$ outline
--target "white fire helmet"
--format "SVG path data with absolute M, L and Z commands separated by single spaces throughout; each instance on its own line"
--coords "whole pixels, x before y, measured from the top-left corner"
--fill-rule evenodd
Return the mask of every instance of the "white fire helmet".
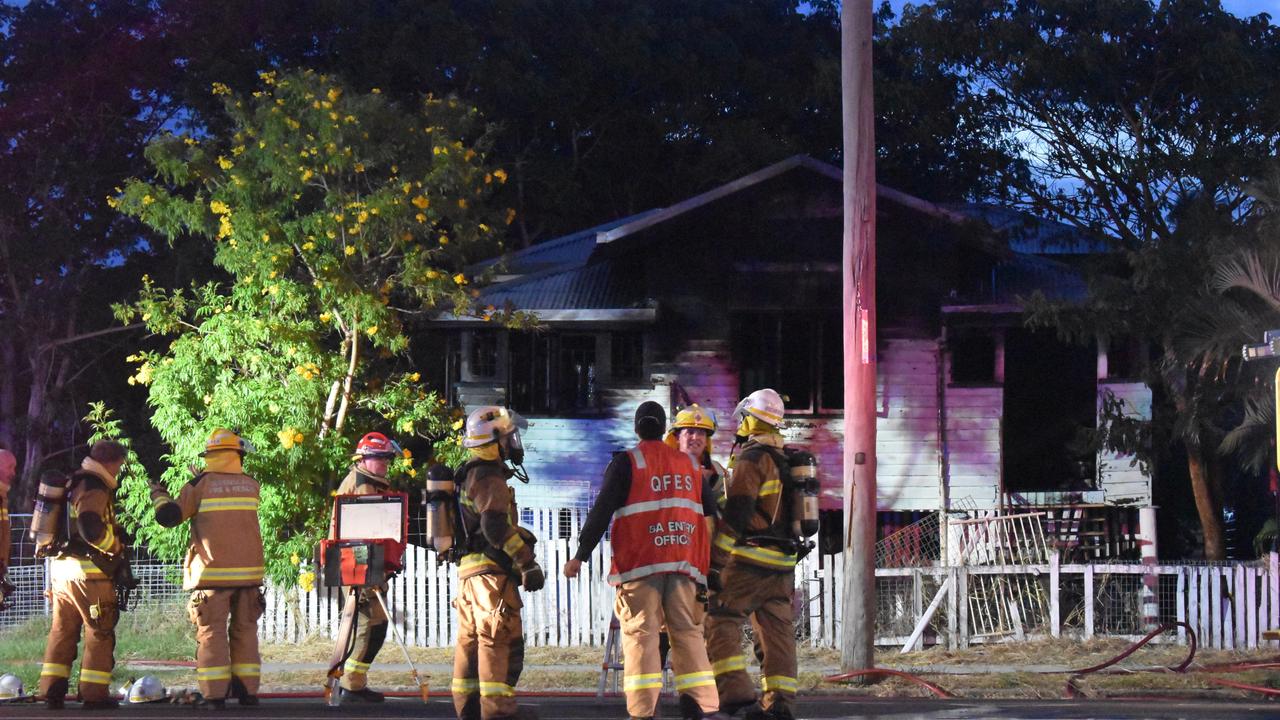
M 519 434 L 519 429 L 527 426 L 527 422 L 515 412 L 499 406 L 481 406 L 468 415 L 464 432 L 463 446 L 467 448 L 477 448 L 499 440 L 508 454 L 508 458 L 519 464 L 520 460 L 515 456 L 522 456 L 523 450 Z
M 147 675 L 133 682 L 129 689 L 128 696 L 128 702 L 132 704 L 148 703 L 166 700 L 167 696 L 165 688 L 160 680 L 152 675 Z
M 781 427 L 785 414 L 785 407 L 781 396 L 773 389 L 765 388 L 751 393 L 736 406 L 733 415 L 734 420 L 739 423 L 748 415 L 752 416 L 773 427 Z
M 5 700 L 12 700 L 19 699 L 24 697 L 24 687 L 21 679 L 13 674 L 0 675 L 0 701 Z

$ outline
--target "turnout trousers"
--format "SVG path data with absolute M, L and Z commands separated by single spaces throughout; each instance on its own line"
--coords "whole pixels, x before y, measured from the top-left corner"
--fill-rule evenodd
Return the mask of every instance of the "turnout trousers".
M 793 606 L 794 570 L 778 572 L 731 561 L 722 572 L 722 590 L 711 597 L 706 640 L 722 707 L 748 704 L 755 699 L 755 690 L 746 671 L 747 664 L 743 648 L 742 625 L 750 618 L 761 656 L 763 698 L 760 703 L 764 709 L 791 709 L 797 688 L 797 665 Z
M 115 629 L 118 618 L 117 601 L 113 583 L 106 578 L 81 580 L 56 580 L 51 581 L 52 625 L 44 656 L 39 685 L 41 695 L 62 699 L 67 695 L 70 669 L 76 658 L 82 627 L 84 631 L 84 650 L 79 677 L 79 693 L 82 701 L 98 701 L 107 699 L 114 663 Z
M 615 608 L 621 630 L 624 661 L 624 687 L 628 713 L 634 717 L 650 717 L 654 715 L 663 683 L 659 637 L 665 623 L 671 646 L 671 662 L 677 694 L 687 694 L 695 700 L 704 713 L 715 713 L 719 708 L 719 699 L 703 636 L 704 608 L 697 598 L 697 584 L 684 574 L 662 573 L 623 583 L 617 589 Z
M 375 596 L 375 588 L 359 588 L 347 595 L 346 605 L 355 605 L 356 621 L 356 630 L 351 652 L 344 666 L 344 671 L 340 686 L 348 690 L 357 691 L 367 688 L 367 674 L 371 664 L 384 643 L 388 629 L 388 619 L 382 604 Z M 385 597 L 387 587 L 384 583 L 379 589 Z
M 233 678 L 243 685 L 244 691 L 255 696 L 259 688 L 261 665 L 256 624 L 264 609 L 263 597 L 259 586 L 243 587 L 196 590 L 192 592 L 188 605 L 189 616 L 196 628 L 197 652 L 197 666 L 196 675 L 200 691 L 208 699 L 226 699 Z
M 525 648 L 520 610 L 522 606 L 517 579 L 504 574 L 481 574 L 461 580 L 459 593 L 453 602 L 458 618 L 458 643 L 456 647 L 451 689 L 457 716 L 462 720 L 491 720 L 516 716 L 517 706 L 514 688 L 523 670 Z

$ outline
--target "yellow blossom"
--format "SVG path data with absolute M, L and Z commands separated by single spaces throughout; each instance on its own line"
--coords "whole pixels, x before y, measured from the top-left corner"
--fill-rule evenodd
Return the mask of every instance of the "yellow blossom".
M 460 209 L 466 209 L 468 205 L 466 198 L 460 198 L 456 201 Z
M 290 558 L 291 564 L 297 564 L 301 561 L 297 553 L 293 553 Z
M 416 478 L 417 474 L 417 470 L 411 467 L 407 470 L 407 474 L 411 477 L 412 477 Z
M 476 152 L 472 149 L 468 149 L 464 155 L 464 160 L 469 161 L 476 156 Z
M 315 246 L 314 242 L 308 241 L 301 246 L 302 250 L 307 251 L 314 250 Z
M 293 427 L 287 427 L 277 433 L 281 445 L 285 450 L 290 449 L 296 444 L 295 439 L 297 432 Z
M 481 232 L 485 233 L 489 232 L 490 228 L 487 224 L 481 223 L 477 226 Z
M 152 204 L 154 201 L 154 199 L 149 193 L 142 198 L 142 204 L 145 206 Z
M 417 195 L 410 201 L 413 205 L 422 210 L 424 210 L 429 207 L 430 201 L 423 195 Z
M 217 200 L 212 200 L 209 206 L 211 211 L 216 214 L 223 215 L 229 214 L 230 210 L 229 206 L 224 202 Z
M 365 171 L 365 167 L 363 163 L 357 162 L 354 166 L 354 171 L 357 173 L 362 173 Z
M 238 145 L 232 148 L 232 152 L 233 156 L 238 156 L 244 153 L 245 149 L 244 145 Z
M 484 176 L 484 182 L 486 185 L 491 184 L 493 178 L 492 174 L 488 173 L 487 172 Z
M 371 337 L 377 334 L 378 330 L 378 325 L 373 325 L 366 329 L 366 334 Z
M 437 279 L 440 277 L 440 273 L 436 270 L 432 269 L 426 272 L 426 279 L 431 280 Z
M 414 371 L 409 377 L 410 380 L 417 383 L 420 379 L 420 373 Z
M 366 211 L 360 211 L 356 218 L 358 223 L 363 223 L 367 222 L 370 214 Z
M 371 94 L 380 94 L 381 90 L 380 89 L 375 87 L 370 90 Z
M 118 207 L 119 202 L 115 197 L 111 196 L 107 196 L 106 201 L 107 205 L 113 209 Z
M 218 240 L 230 237 L 233 231 L 229 216 L 223 214 L 219 219 L 219 229 L 217 235 Z
M 265 71 L 258 74 L 263 83 L 267 85 L 271 85 L 275 83 L 276 75 L 275 71 Z
M 421 213 L 417 213 L 415 216 L 415 220 L 419 223 L 425 223 L 426 219 L 425 214 Z
M 406 459 L 412 459 L 412 454 L 410 450 L 406 448 L 402 450 L 402 456 Z M 405 432 L 412 432 L 412 422 L 408 423 L 409 429 Z
M 452 429 L 456 431 L 462 429 L 465 423 L 465 419 L 457 419 L 452 425 Z
M 461 285 L 466 285 L 468 281 L 464 274 L 458 273 L 453 276 L 453 280 L 456 284 Z
M 331 315 L 328 313 L 322 313 L 318 318 L 324 323 L 329 323 L 331 319 Z
M 221 169 L 225 170 L 224 171 L 232 169 L 234 167 L 234 163 L 230 160 L 220 155 L 217 159 L 217 163 Z
M 301 175 L 301 181 L 305 183 L 309 181 L 314 175 L 313 171 L 309 169 L 304 169 Z
M 442 235 L 438 241 L 440 245 L 449 245 L 449 239 L 447 235 Z
M 327 93 L 327 97 L 330 102 L 335 102 L 338 100 L 342 93 L 341 89 L 336 87 L 330 89 Z
M 505 222 L 508 226 L 512 223 L 516 217 L 516 212 L 513 208 L 508 208 L 506 213 Z
M 344 253 L 347 257 L 354 255 L 356 251 L 354 246 L 349 245 L 344 248 Z
M 493 171 L 493 176 L 498 179 L 500 183 L 505 183 L 507 179 L 507 174 L 503 169 L 498 169 Z
M 211 88 L 212 94 L 216 96 L 223 95 L 229 95 L 231 91 L 229 87 L 223 83 L 219 82 L 213 82 Z

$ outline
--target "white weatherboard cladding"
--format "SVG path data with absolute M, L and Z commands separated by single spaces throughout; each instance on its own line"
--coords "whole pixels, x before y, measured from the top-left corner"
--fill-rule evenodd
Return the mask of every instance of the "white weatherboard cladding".
M 1098 456 L 1098 469 L 1099 487 L 1104 493 L 1104 501 L 1109 504 L 1134 505 L 1150 505 L 1152 501 L 1151 478 L 1143 473 L 1140 465 L 1132 464 L 1133 456 L 1104 451 Z M 1098 387 L 1098 408 L 1101 413 L 1103 399 L 1107 390 L 1123 401 L 1126 416 L 1150 420 L 1152 416 L 1152 397 L 1150 388 L 1143 383 L 1109 383 L 1100 381 Z

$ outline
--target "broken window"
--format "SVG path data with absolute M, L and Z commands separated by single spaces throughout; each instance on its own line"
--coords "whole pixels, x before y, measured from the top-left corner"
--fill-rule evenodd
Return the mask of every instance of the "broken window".
M 596 399 L 596 336 L 592 334 L 567 334 L 560 336 L 556 371 L 559 382 L 555 390 L 555 401 L 553 410 L 562 411 L 582 410 L 594 408 Z
M 597 334 L 512 332 L 509 341 L 510 370 L 508 378 L 509 396 L 512 408 L 520 412 L 534 414 L 587 412 L 597 410 L 598 380 L 596 353 Z
M 643 371 L 643 332 L 613 332 L 611 336 L 611 379 L 625 381 L 638 381 L 642 379 Z
M 843 338 L 841 318 L 837 311 L 779 311 L 738 312 L 734 314 L 731 323 L 734 354 L 739 366 L 740 392 L 742 396 L 760 388 L 771 387 L 784 396 L 788 414 L 810 414 L 841 410 L 843 406 Z
M 499 349 L 499 340 L 497 331 L 473 331 L 472 336 L 470 367 L 470 373 L 473 378 L 495 378 L 498 371 Z
M 947 346 L 950 356 L 950 382 L 954 384 L 991 384 L 995 382 L 996 346 L 995 340 L 987 330 L 952 330 L 948 329 Z

